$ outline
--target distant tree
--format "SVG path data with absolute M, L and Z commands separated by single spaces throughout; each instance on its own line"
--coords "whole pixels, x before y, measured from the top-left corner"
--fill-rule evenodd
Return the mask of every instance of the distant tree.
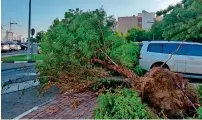
M 140 42 L 146 40 L 151 40 L 152 38 L 152 32 L 149 30 L 142 30 L 141 28 L 135 27 L 129 30 L 128 31 L 127 36 L 126 34 L 126 39 L 129 41 L 133 41 Z
M 39 31 L 41 32 L 37 32 L 35 39 L 35 42 L 39 43 L 42 39 L 42 37 L 45 32 L 43 31 Z
M 169 6 L 166 10 L 162 10 L 158 12 L 157 11 L 157 16 L 164 15 L 164 19 L 160 22 L 156 22 L 152 27 L 152 32 L 158 36 L 158 38 L 161 38 L 162 37 L 167 40 L 188 40 L 196 42 L 202 42 L 202 1 L 200 0 L 184 0 L 181 2 L 174 6 Z
M 152 34 L 153 32 L 154 38 L 154 39 L 159 40 L 164 40 L 164 36 L 163 38 L 162 34 L 163 36 L 164 26 L 162 21 L 158 21 L 160 22 L 156 22 L 152 25 L 151 30 Z

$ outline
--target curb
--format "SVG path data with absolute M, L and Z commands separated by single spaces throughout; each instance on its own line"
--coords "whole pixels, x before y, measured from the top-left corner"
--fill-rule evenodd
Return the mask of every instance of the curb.
M 42 62 L 42 60 L 38 60 L 40 61 L 1 61 L 1 63 L 31 63 Z

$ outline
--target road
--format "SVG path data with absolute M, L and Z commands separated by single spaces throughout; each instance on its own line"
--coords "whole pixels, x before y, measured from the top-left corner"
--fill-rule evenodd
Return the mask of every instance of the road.
M 7 52 L 1 53 L 1 56 L 4 57 L 12 55 L 25 54 L 27 54 L 27 50 L 21 50 L 17 51 Z M 37 53 L 37 45 L 33 45 L 33 53 Z
M 36 79 L 31 76 L 35 75 L 36 77 L 36 64 L 34 63 L 1 63 L 2 67 L 1 74 L 1 82 L 2 84 L 6 82 L 6 81 L 20 79 Z
M 19 86 L 24 86 L 24 85 L 28 86 L 28 84 L 16 83 L 15 83 L 11 85 L 10 86 L 10 92 L 6 92 L 2 89 L 1 99 L 1 103 L 2 107 L 1 109 L 2 113 L 1 114 L 3 119 L 12 119 L 29 110 L 36 106 L 38 106 L 46 102 L 55 97 L 55 95 L 54 93 L 58 91 L 56 89 L 52 89 L 48 92 L 43 95 L 45 96 L 37 96 L 37 88 L 31 87 L 29 85 L 28 89 L 22 90 L 18 90 Z M 1 78 L 1 83 L 4 83 L 9 80 L 14 80 L 20 78 L 27 78 L 27 80 L 34 79 L 37 77 L 33 78 L 31 78 L 32 75 L 30 74 L 35 74 L 36 72 L 36 68 L 35 70 L 36 64 L 34 63 L 22 63 L 24 64 L 16 63 L 2 63 Z M 17 88 L 15 84 L 19 84 L 21 85 L 17 85 Z
M 21 68 L 25 67 L 34 66 L 37 64 L 35 63 L 1 63 L 1 71 L 4 71 L 10 69 Z
M 5 93 L 1 94 L 1 111 L 2 119 L 12 119 L 27 111 L 48 101 L 54 98 L 56 95 L 55 93 L 57 92 L 56 88 L 49 90 L 49 92 L 45 93 L 44 96 L 39 96 L 37 95 L 37 91 L 38 87 L 30 87 L 27 89 L 23 90 L 19 90 L 12 92 Z M 20 78 L 28 78 L 33 75 L 31 74 L 36 74 L 36 64 L 34 63 L 1 63 L 2 68 L 1 69 L 1 83 L 4 83 L 9 80 L 14 80 Z M 0 53 L 3 57 L 12 55 L 11 56 L 19 54 L 25 54 L 28 52 L 25 50 L 19 50 L 21 51 L 16 51 L 4 53 Z M 35 45 L 33 52 L 36 53 L 37 53 L 37 45 Z M 33 79 L 33 76 L 32 78 L 29 79 Z M 14 85 L 13 83 L 11 86 Z
M 37 88 L 29 88 L 24 91 L 24 93 L 23 95 L 23 91 L 19 91 L 6 94 L 1 95 L 1 111 L 2 119 L 12 119 L 29 110 L 36 106 L 38 106 L 48 101 L 49 101 L 55 97 L 56 95 L 57 90 L 54 88 L 50 90 L 48 91 L 50 92 L 45 93 L 44 96 L 38 96 L 37 93 Z

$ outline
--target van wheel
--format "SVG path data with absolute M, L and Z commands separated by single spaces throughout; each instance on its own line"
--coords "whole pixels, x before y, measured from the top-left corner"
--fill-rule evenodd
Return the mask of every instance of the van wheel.
M 150 70 L 155 67 L 162 67 L 160 66 L 164 63 L 162 62 L 156 62 L 158 63 L 154 63 L 151 67 Z M 169 70 L 170 69 L 168 65 L 166 64 L 164 64 L 163 67 L 164 69 L 168 69 Z

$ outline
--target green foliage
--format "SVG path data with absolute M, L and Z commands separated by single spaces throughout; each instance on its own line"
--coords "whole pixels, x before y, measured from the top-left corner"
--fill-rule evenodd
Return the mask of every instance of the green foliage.
M 135 67 L 133 71 L 139 76 L 143 76 L 145 74 L 144 69 L 140 66 L 139 65 Z
M 111 26 L 112 28 L 116 20 L 111 16 L 107 16 L 105 11 L 101 8 L 94 11 L 90 11 L 84 12 L 78 9 L 75 10 L 71 9 L 65 13 L 64 18 L 60 20 L 56 18 L 53 23 L 48 30 L 43 36 L 41 44 L 41 52 L 45 55 L 45 59 L 43 64 L 38 65 L 41 77 L 53 75 L 57 77 L 61 71 L 69 71 L 71 66 L 85 66 L 89 69 L 91 66 L 91 58 L 98 58 L 105 61 L 106 59 L 105 53 L 107 54 L 117 63 L 126 67 L 133 67 L 133 64 L 137 64 L 138 60 L 137 59 L 137 55 L 139 54 L 139 50 L 138 46 L 131 43 L 126 42 L 124 37 L 120 36 L 111 30 Z
M 139 49 L 138 45 L 134 44 L 130 43 L 132 44 L 126 44 L 120 45 L 120 46 L 115 48 L 114 50 L 109 53 L 110 57 L 112 57 L 115 61 L 116 59 L 116 62 L 124 66 L 126 66 L 132 68 L 137 64 L 138 60 L 137 56 L 139 55 Z
M 202 26 L 201 28 L 202 20 L 202 12 L 201 14 L 202 8 L 202 1 L 200 0 L 183 0 L 182 3 L 180 3 L 174 6 L 170 6 L 165 10 L 157 12 L 158 17 L 159 16 L 163 14 L 165 16 L 164 17 L 163 21 L 159 22 L 157 22 L 152 26 L 152 30 L 156 37 L 159 38 L 163 37 L 164 39 L 169 40 L 188 40 L 196 42 L 202 42 Z M 166 13 L 171 12 L 168 14 Z
M 165 24 L 161 21 L 157 21 L 159 22 L 155 22 L 152 26 L 151 30 L 154 35 L 154 39 L 157 40 L 164 40 L 163 35 L 162 37 L 164 29 L 164 25 L 162 24 Z
M 199 107 L 197 111 L 198 117 L 196 118 L 201 119 L 202 119 L 202 107 Z
M 151 114 L 149 110 L 147 109 L 145 104 L 142 104 L 141 100 L 138 96 L 136 92 L 125 88 L 120 91 L 116 91 L 115 93 L 108 92 L 98 97 L 98 105 L 94 111 L 94 115 L 95 119 L 144 119 L 142 118 L 146 119 L 151 118 Z
M 141 42 L 145 40 L 151 40 L 152 39 L 152 35 L 151 31 L 148 30 L 148 31 L 143 30 L 140 28 L 135 27 L 129 30 L 128 31 L 126 38 L 128 41 L 139 42 Z
M 44 31 L 39 31 L 41 32 L 37 32 L 35 39 L 38 44 L 42 39 L 42 38 L 45 33 Z
M 198 85 L 196 89 L 198 94 L 200 103 L 202 104 L 202 85 Z
M 127 83 L 122 80 L 124 79 L 118 78 L 105 78 L 101 79 L 95 80 L 97 81 L 93 84 L 92 89 L 95 91 L 100 91 L 98 90 L 105 88 L 103 89 L 110 90 L 121 88 L 127 87 Z

